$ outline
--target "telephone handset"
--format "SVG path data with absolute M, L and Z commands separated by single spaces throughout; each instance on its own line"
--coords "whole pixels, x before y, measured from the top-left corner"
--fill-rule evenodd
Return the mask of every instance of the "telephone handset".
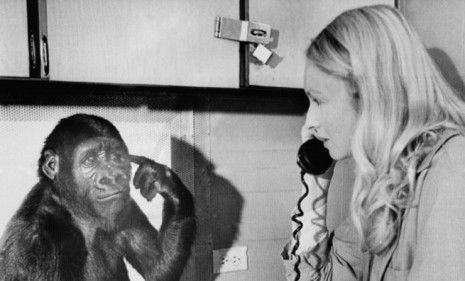
M 316 138 L 312 138 L 303 143 L 300 147 L 297 154 L 297 163 L 301 169 L 305 172 L 309 174 L 316 175 L 320 175 L 324 173 L 331 165 L 333 161 L 327 149 L 323 146 L 323 142 L 322 142 Z
M 303 227 L 303 223 L 298 219 L 304 215 L 304 213 L 301 206 L 302 202 L 309 193 L 309 188 L 304 179 L 305 173 L 316 175 L 320 175 L 327 171 L 333 163 L 333 159 L 331 158 L 328 150 L 324 146 L 322 142 L 316 138 L 312 138 L 303 143 L 300 147 L 297 154 L 297 163 L 301 169 L 301 179 L 303 186 L 304 184 L 305 192 L 300 197 L 297 203 L 297 209 L 291 219 L 297 226 L 292 233 L 295 243 L 291 251 L 291 255 L 296 257 L 294 268 L 295 274 L 294 281 L 300 280 L 301 272 L 300 274 L 299 265 L 301 261 L 301 257 L 295 254 L 300 245 L 299 236 L 299 232 Z M 321 196 L 314 200 L 316 201 L 321 200 Z M 318 263 L 320 262 L 317 255 L 315 257 Z

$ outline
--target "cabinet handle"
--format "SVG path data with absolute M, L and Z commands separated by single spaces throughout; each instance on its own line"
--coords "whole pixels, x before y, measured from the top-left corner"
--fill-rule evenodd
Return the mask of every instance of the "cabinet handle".
M 44 75 L 46 78 L 49 74 L 49 57 L 48 42 L 47 38 L 44 34 L 41 39 L 42 48 L 42 59 L 43 65 Z
M 29 76 L 32 78 L 48 78 L 49 68 L 49 59 L 47 35 L 47 17 L 46 0 L 26 0 L 27 12 L 27 21 L 29 45 Z
M 31 72 L 36 70 L 37 68 L 37 63 L 38 65 L 36 52 L 35 39 L 34 34 L 31 33 L 30 35 L 29 42 L 29 46 L 30 64 Z

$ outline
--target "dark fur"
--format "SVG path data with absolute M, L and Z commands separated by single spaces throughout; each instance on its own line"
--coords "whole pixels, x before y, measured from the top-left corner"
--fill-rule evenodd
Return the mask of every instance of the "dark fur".
M 92 237 L 86 237 L 86 233 L 75 223 L 73 210 L 83 202 L 73 202 L 77 205 L 67 205 L 66 200 L 61 200 L 62 193 L 71 187 L 83 188 L 75 185 L 71 176 L 71 156 L 74 148 L 84 140 L 97 136 L 106 136 L 122 141 L 117 129 L 109 122 L 96 116 L 82 115 L 75 115 L 61 121 L 46 140 L 39 163 L 39 183 L 34 186 L 10 222 L 1 240 L 0 259 L 0 281 L 25 280 L 128 280 L 127 271 L 123 261 L 125 257 L 146 280 L 179 280 L 190 253 L 195 233 L 194 204 L 192 196 L 175 174 L 163 182 L 163 189 L 160 193 L 165 199 L 162 225 L 159 232 L 153 227 L 134 201 L 130 197 L 124 204 L 124 208 L 111 223 L 114 227 L 110 230 L 100 225 L 98 220 L 93 221 L 90 215 L 88 222 L 97 226 L 97 230 Z M 43 153 L 47 150 L 53 150 L 64 159 L 60 164 L 60 173 L 66 173 L 70 179 L 62 186 L 57 186 L 56 181 L 51 180 L 40 170 L 45 161 Z

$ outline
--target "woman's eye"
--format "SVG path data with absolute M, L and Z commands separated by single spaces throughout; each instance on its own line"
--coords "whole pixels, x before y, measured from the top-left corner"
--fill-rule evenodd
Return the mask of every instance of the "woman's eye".
M 316 104 L 316 105 L 320 105 L 322 103 L 320 101 L 314 98 L 311 98 L 310 102 Z

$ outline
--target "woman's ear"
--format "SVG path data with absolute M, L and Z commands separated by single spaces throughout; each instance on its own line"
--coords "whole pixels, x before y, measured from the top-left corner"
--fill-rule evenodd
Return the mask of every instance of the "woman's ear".
M 51 150 L 46 150 L 44 153 L 45 160 L 41 168 L 43 172 L 46 176 L 52 180 L 54 180 L 55 176 L 58 174 L 59 168 L 59 157 L 56 153 Z

